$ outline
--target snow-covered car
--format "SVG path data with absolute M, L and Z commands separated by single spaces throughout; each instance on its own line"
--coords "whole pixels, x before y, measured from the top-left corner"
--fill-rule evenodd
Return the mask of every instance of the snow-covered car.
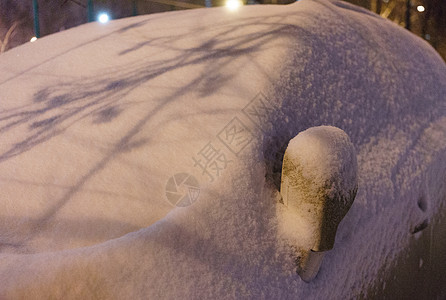
M 401 297 L 441 298 L 446 295 L 445 211 L 446 195 L 446 65 L 435 51 L 420 38 L 364 9 L 336 0 L 302 0 L 291 5 L 246 6 L 234 11 L 224 7 L 155 14 L 112 21 L 106 24 L 92 23 L 51 35 L 0 55 L 0 299 L 92 299 L 335 299 Z M 302 131 L 323 125 L 341 128 L 348 136 L 356 152 L 358 181 L 356 199 L 338 227 L 333 249 L 326 253 L 316 278 L 306 283 L 296 274 L 296 244 L 305 241 L 307 230 L 297 217 L 289 214 L 280 193 L 282 161 L 287 144 Z

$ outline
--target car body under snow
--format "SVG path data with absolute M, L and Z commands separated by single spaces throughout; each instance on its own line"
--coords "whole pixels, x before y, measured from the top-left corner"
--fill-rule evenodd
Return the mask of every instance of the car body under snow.
M 332 299 L 396 297 L 443 297 L 446 292 L 446 246 L 444 217 L 446 198 L 446 65 L 428 44 L 401 28 L 365 10 L 340 1 L 303 0 L 290 5 L 244 6 L 237 11 L 215 8 L 157 14 L 112 21 L 106 24 L 92 23 L 52 35 L 4 53 L 0 58 L 0 299 L 28 298 L 207 299 Z M 307 284 L 297 275 L 293 246 L 305 237 L 307 230 L 288 214 L 279 193 L 284 152 L 290 140 L 306 129 L 322 125 L 336 126 L 348 134 L 357 154 L 358 188 L 355 201 L 338 228 L 334 248 L 326 254 L 317 277 Z

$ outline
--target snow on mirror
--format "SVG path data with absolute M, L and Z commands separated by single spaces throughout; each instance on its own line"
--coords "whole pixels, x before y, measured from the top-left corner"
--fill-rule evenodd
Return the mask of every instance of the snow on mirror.
M 319 270 L 325 252 L 333 248 L 338 225 L 351 207 L 355 198 L 358 184 L 357 175 L 357 165 L 355 149 L 348 136 L 344 131 L 338 128 L 329 126 L 319 126 L 310 128 L 300 133 L 290 141 L 286 150 L 283 161 L 281 187 L 280 191 L 283 203 L 286 207 L 288 217 L 283 221 L 282 228 L 286 228 L 294 225 L 305 228 L 305 238 L 292 236 L 293 232 L 292 228 L 286 229 L 288 235 L 294 242 L 293 248 L 296 252 L 297 272 L 304 281 L 309 282 L 315 278 Z

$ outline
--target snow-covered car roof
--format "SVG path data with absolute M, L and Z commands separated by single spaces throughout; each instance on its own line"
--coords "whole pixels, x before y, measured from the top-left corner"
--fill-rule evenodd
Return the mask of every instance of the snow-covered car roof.
M 397 260 L 424 231 L 414 233 L 432 220 L 439 220 L 444 213 L 446 164 L 446 65 L 429 45 L 403 29 L 367 11 L 340 1 L 302 0 L 291 5 L 245 6 L 234 12 L 223 8 L 200 9 L 142 16 L 113 21 L 106 24 L 92 23 L 52 35 L 0 55 L 0 298 L 194 298 L 341 299 L 370 296 L 377 290 L 384 290 L 385 281 Z M 327 254 L 317 278 L 309 284 L 297 277 L 290 242 L 280 228 L 297 225 L 284 219 L 278 188 L 282 156 L 289 140 L 307 128 L 322 125 L 338 126 L 348 134 L 357 152 L 359 187 L 355 202 L 339 226 L 334 249 Z M 293 227 L 297 239 L 305 234 L 304 228 Z

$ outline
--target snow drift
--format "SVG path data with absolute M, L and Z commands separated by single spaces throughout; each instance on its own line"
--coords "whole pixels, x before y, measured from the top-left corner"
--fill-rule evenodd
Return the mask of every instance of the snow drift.
M 369 12 L 340 1 L 304 0 L 288 6 L 249 6 L 233 12 L 217 8 L 158 14 L 114 21 L 104 25 L 93 23 L 50 36 L 9 51 L 0 57 L 0 298 L 219 298 L 263 298 L 342 299 L 370 295 L 385 284 L 385 274 L 415 239 L 411 232 L 425 220 L 439 220 L 444 211 L 446 171 L 445 155 L 446 137 L 446 66 L 434 50 L 419 38 Z M 319 125 L 333 125 L 346 131 L 357 151 L 359 187 L 354 205 L 339 226 L 334 248 L 326 255 L 317 278 L 307 285 L 298 277 L 289 241 L 277 231 L 281 208 L 278 190 L 283 152 L 288 142 L 302 130 Z M 175 183 L 169 197 L 188 194 L 189 207 L 173 207 L 176 198 L 167 199 L 166 188 L 171 177 Z M 184 173 L 194 177 L 199 184 L 176 182 Z M 306 229 L 297 227 L 296 231 L 305 239 Z

